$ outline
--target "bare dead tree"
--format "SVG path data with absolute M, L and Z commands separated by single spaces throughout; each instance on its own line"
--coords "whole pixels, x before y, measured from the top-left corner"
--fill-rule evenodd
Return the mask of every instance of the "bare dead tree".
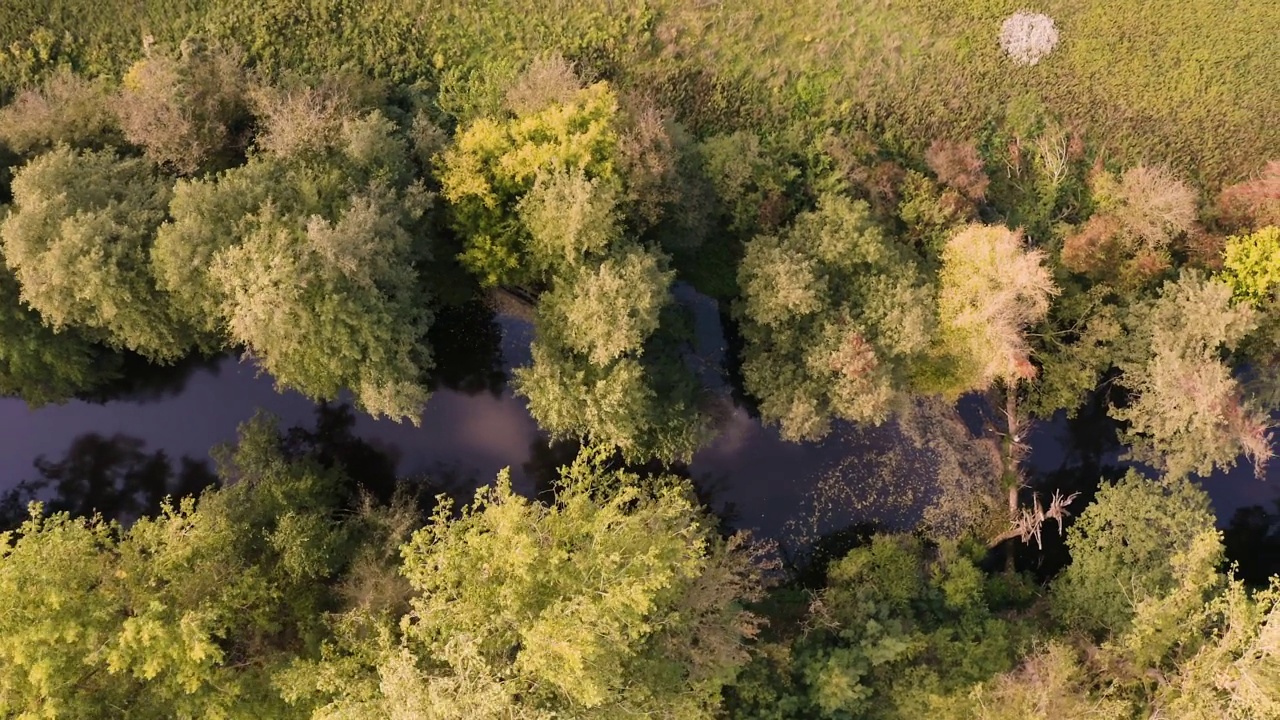
M 1079 492 L 1063 497 L 1059 491 L 1055 490 L 1047 509 L 1043 507 L 1038 493 L 1033 495 L 1033 508 L 1019 508 L 1016 517 L 1012 518 L 1010 528 L 989 541 L 988 547 L 993 548 L 1003 542 L 1017 538 L 1027 544 L 1033 537 L 1039 549 L 1043 549 L 1042 542 L 1042 529 L 1046 521 L 1051 519 L 1057 522 L 1059 535 L 1063 532 L 1065 518 L 1071 515 L 1067 508 L 1077 498 Z

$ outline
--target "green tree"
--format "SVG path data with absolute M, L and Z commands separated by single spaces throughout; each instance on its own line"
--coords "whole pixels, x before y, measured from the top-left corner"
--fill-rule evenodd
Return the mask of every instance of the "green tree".
M 1189 271 L 1164 285 L 1158 297 L 1133 307 L 1126 318 L 1127 343 L 1120 356 L 1121 384 L 1132 393 L 1127 406 L 1111 410 L 1114 417 L 1128 423 L 1126 435 L 1132 446 L 1132 456 L 1174 474 L 1195 473 L 1207 476 L 1215 467 L 1230 468 L 1243 453 L 1260 473 L 1272 455 L 1266 410 L 1250 399 L 1228 365 L 1221 360 L 1223 353 L 1233 351 L 1256 326 L 1257 316 L 1249 303 L 1233 304 L 1231 288 L 1224 282 Z
M 368 635 L 360 645 L 383 649 L 365 654 L 376 666 L 360 665 L 360 654 L 333 655 L 318 668 L 301 668 L 314 681 L 337 669 L 353 674 L 346 682 L 329 683 L 331 701 L 317 717 L 378 716 L 436 718 L 490 717 L 521 718 L 640 716 L 691 719 L 716 717 L 720 690 L 747 660 L 746 641 L 755 635 L 760 621 L 741 605 L 759 597 L 761 579 L 745 538 L 721 539 L 685 481 L 670 477 L 641 478 L 606 467 L 606 451 L 589 449 L 563 471 L 553 502 L 546 506 L 515 495 L 505 472 L 458 513 L 446 502 L 403 549 L 404 573 L 413 587 L 412 610 L 398 625 L 403 641 Z
M 294 714 L 271 685 L 271 675 L 295 656 L 307 653 L 307 639 L 322 627 L 320 614 L 335 602 L 328 584 L 349 557 L 347 538 L 337 521 L 342 476 L 308 458 L 288 458 L 280 450 L 280 437 L 272 420 L 259 418 L 242 427 L 239 445 L 224 452 L 221 472 L 227 487 L 165 506 L 157 517 L 141 519 L 128 529 L 99 518 L 73 519 L 65 514 L 44 515 L 36 503 L 31 518 L 15 532 L 0 535 L 0 695 L 0 714 L 23 718 L 54 717 L 289 717 Z
M 800 626 L 804 629 L 783 650 L 764 648 L 733 689 L 731 717 L 771 719 L 910 718 L 934 717 L 943 700 L 1014 666 L 1018 627 L 993 613 L 989 583 L 975 564 L 973 555 L 952 542 L 931 550 L 918 538 L 905 535 L 875 535 L 869 545 L 857 548 L 828 566 L 826 586 L 814 595 Z
M 1196 536 L 1215 527 L 1207 495 L 1184 478 L 1171 477 L 1155 482 L 1131 470 L 1119 483 L 1103 485 L 1094 500 L 1067 530 L 1067 544 L 1071 552 L 1071 564 L 1053 584 L 1053 604 L 1057 615 L 1072 626 L 1092 631 L 1122 632 L 1129 627 L 1136 607 L 1148 598 L 1158 597 L 1174 588 L 1175 578 L 1170 558 L 1188 548 Z
M 958 720 L 977 718 L 981 720 L 1129 720 L 1134 717 L 1132 705 L 1122 698 L 1097 695 L 1091 686 L 1089 669 L 1077 656 L 1075 649 L 1055 638 L 1043 643 L 1024 658 L 1018 668 L 965 692 L 950 697 L 937 717 Z
M 1223 592 L 1209 601 L 1199 615 L 1209 622 L 1200 624 L 1203 642 L 1191 645 L 1196 651 L 1182 653 L 1176 672 L 1159 689 L 1155 705 L 1170 716 L 1198 720 L 1225 718 L 1233 720 L 1280 719 L 1280 586 L 1273 577 L 1272 587 L 1251 596 L 1238 581 L 1232 580 Z
M 546 323 L 557 323 L 559 327 L 547 331 L 559 334 L 570 348 L 596 366 L 603 366 L 625 355 L 639 355 L 647 339 L 659 329 L 662 311 L 671 301 L 669 290 L 675 274 L 666 268 L 666 258 L 636 246 L 620 248 L 594 267 L 586 268 L 558 280 L 555 288 L 542 296 L 539 307 L 540 315 Z
M 1202 720 L 1213 718 L 1259 719 L 1280 717 L 1280 652 L 1275 623 L 1278 618 L 1276 586 L 1251 595 L 1239 581 L 1221 576 L 1222 547 L 1218 534 L 1210 525 L 1179 544 L 1178 552 L 1162 553 L 1167 580 L 1158 594 L 1146 595 L 1136 603 L 1129 628 L 1105 639 L 1101 645 L 1082 644 L 1081 638 L 1047 640 L 1026 657 L 1018 669 L 948 698 L 942 718 L 1022 719 L 1172 717 Z
M 393 123 L 377 111 L 345 118 L 332 143 L 282 158 L 264 151 L 246 164 L 209 179 L 180 182 L 172 206 L 173 221 L 160 228 L 154 254 L 158 276 L 186 316 L 212 339 L 222 333 L 247 349 L 280 384 L 316 399 L 333 399 L 345 388 L 351 389 L 360 407 L 373 414 L 417 422 L 428 396 L 425 381 L 432 359 L 423 339 L 432 317 L 418 270 L 430 255 L 423 220 L 432 200 L 407 163 L 407 146 Z
M 529 230 L 521 221 L 516 207 L 536 183 L 540 173 L 579 173 L 603 193 L 620 183 L 614 166 L 617 153 L 617 101 L 608 84 L 601 82 L 576 92 L 572 98 L 507 118 L 480 118 L 458 132 L 455 142 L 441 157 L 440 182 L 453 214 L 453 223 L 466 242 L 461 262 L 487 285 L 525 282 L 536 277 L 531 271 L 539 265 L 526 259 Z M 530 200 L 525 214 L 537 218 L 549 199 L 559 200 L 566 193 L 582 194 L 566 181 L 556 182 L 553 174 L 544 181 L 547 198 Z M 592 204 L 568 206 L 570 222 L 578 218 L 593 219 Z M 582 242 L 571 237 L 559 242 Z M 535 218 L 533 230 L 541 227 Z M 539 244 L 547 244 L 545 233 Z M 583 225 L 590 232 L 593 225 Z
M 660 323 L 667 328 L 650 336 L 637 348 L 602 365 L 595 364 L 564 335 L 569 328 L 564 317 L 552 314 L 557 308 L 539 309 L 530 366 L 516 369 L 513 382 L 517 393 L 527 398 L 531 414 L 555 437 L 582 438 L 618 447 L 628 459 L 640 462 L 653 458 L 687 460 L 707 439 L 709 418 L 700 410 L 701 389 L 696 378 L 688 369 L 681 354 L 682 339 L 672 330 L 681 324 L 677 309 L 667 304 Z
M 1235 298 L 1248 301 L 1255 304 L 1262 304 L 1272 299 L 1276 287 L 1280 282 L 1280 227 L 1268 226 L 1253 233 L 1228 238 L 1225 245 L 1223 278 L 1232 289 Z
M 536 268 L 552 274 L 571 271 L 596 261 L 622 239 L 616 184 L 591 178 L 581 169 L 569 171 L 554 168 L 539 172 L 532 187 L 517 205 L 520 220 L 528 234 L 528 261 Z
M 289 173 L 285 165 L 260 156 L 250 159 L 245 165 L 205 178 L 182 179 L 177 182 L 169 210 L 171 218 L 159 228 L 151 253 L 158 285 L 170 294 L 174 306 L 186 322 L 201 330 L 200 343 L 212 349 L 226 345 L 229 340 L 223 311 L 224 291 L 208 271 L 219 253 L 239 243 L 253 228 L 257 212 L 274 197 L 288 193 L 291 183 L 306 179 Z
M 5 259 L 21 285 L 22 300 L 39 313 L 55 332 L 74 327 L 117 348 L 127 348 L 158 362 L 181 357 L 192 345 L 193 333 L 178 317 L 166 293 L 157 288 L 149 257 L 156 230 L 165 218 L 171 187 L 141 159 L 120 159 L 113 151 L 77 151 L 61 145 L 21 167 L 13 179 L 14 206 L 0 228 Z
M 737 279 L 744 295 L 736 308 L 746 343 L 742 365 L 746 389 L 759 399 L 763 419 L 780 425 L 783 436 L 789 439 L 818 439 L 828 434 L 832 418 L 875 423 L 883 422 L 909 387 L 912 364 L 927 349 L 934 328 L 929 290 L 920 283 L 914 262 L 872 222 L 866 204 L 827 194 L 813 212 L 802 214 L 782 235 L 760 235 L 749 243 Z

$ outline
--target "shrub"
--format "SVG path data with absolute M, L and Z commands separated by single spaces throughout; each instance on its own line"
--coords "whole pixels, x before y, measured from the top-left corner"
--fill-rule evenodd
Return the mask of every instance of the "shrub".
M 344 123 L 356 117 L 360 111 L 380 104 L 383 97 L 381 86 L 366 79 L 344 74 L 333 74 L 325 77 L 319 84 L 313 85 L 289 81 L 276 86 L 256 86 L 247 93 L 255 113 L 258 117 L 259 129 L 255 141 L 256 147 L 284 159 L 307 151 L 328 147 L 338 142 Z
M 1101 214 L 1090 218 L 1079 231 L 1067 237 L 1062 248 L 1061 257 L 1062 265 L 1072 271 L 1082 273 L 1094 273 L 1114 266 L 1121 248 L 1118 236 L 1121 227 L 1119 221 L 1113 215 Z
M 1011 59 L 1022 65 L 1035 65 L 1055 48 L 1059 39 L 1058 31 L 1052 18 L 1038 13 L 1018 12 L 1006 18 L 1002 26 L 1000 36 L 1000 46 Z
M 1280 160 L 1274 160 L 1269 162 L 1259 177 L 1229 186 L 1222 191 L 1218 199 L 1218 208 L 1222 220 L 1229 225 L 1236 227 L 1257 227 L 1267 225 L 1280 225 Z
M 235 143 L 237 127 L 247 118 L 246 80 L 237 56 L 221 49 L 207 49 L 197 42 L 186 42 L 177 58 L 157 52 L 133 65 L 125 75 L 116 110 L 126 138 L 144 149 L 148 158 L 159 164 L 166 165 L 183 174 L 193 174 Z
M 983 200 L 990 181 L 984 171 L 982 159 L 973 143 L 936 140 L 927 151 L 925 157 L 927 164 L 941 183 L 957 191 L 970 200 L 977 202 Z
M 626 184 L 626 201 L 638 230 L 642 231 L 659 223 L 667 206 L 680 200 L 680 177 L 677 169 L 678 155 L 673 136 L 671 115 L 649 101 L 633 96 L 625 97 L 619 130 L 618 161 L 619 171 Z
M 535 59 L 506 92 L 505 101 L 506 107 L 517 115 L 525 115 L 537 112 L 550 106 L 570 102 L 582 87 L 582 83 L 573 65 L 567 61 L 558 52 Z
M 110 105 L 110 90 L 103 79 L 91 80 L 64 70 L 51 76 L 41 87 L 25 90 L 0 112 L 0 140 L 16 152 L 25 154 L 51 147 L 59 142 L 76 147 L 101 147 L 119 142 L 119 129 Z

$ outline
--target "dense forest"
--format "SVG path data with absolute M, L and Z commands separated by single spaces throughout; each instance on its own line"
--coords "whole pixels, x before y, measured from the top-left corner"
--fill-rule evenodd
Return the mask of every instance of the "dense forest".
M 206 465 L 148 454 L 126 438 L 86 437 L 0 501 L 0 716 L 23 718 L 904 718 L 1280 718 L 1280 578 L 1280 516 L 1259 512 L 1220 532 L 1203 478 L 1243 463 L 1265 476 L 1280 388 L 1280 12 L 1268 2 L 1048 3 L 1043 16 L 1000 2 L 620 2 L 248 0 L 37 2 L 0 6 L 0 390 L 33 406 L 100 397 L 145 366 L 174 366 L 237 351 L 285 388 L 322 403 L 350 397 L 359 412 L 418 424 L 434 388 L 456 382 L 430 339 L 477 303 L 512 303 L 534 323 L 529 361 L 509 381 L 549 438 L 576 447 L 521 494 L 505 471 L 470 493 L 440 477 L 396 477 L 395 460 L 351 434 L 352 415 L 322 404 L 316 428 L 287 428 L 260 414 Z M 727 528 L 682 468 L 720 429 L 729 393 L 789 442 L 820 441 L 842 424 L 898 427 L 934 453 L 917 528 L 854 527 L 797 550 Z M 1031 427 L 1084 415 L 1115 429 L 1125 465 L 1046 479 L 1026 471 Z M 730 338 L 723 390 L 708 386 L 678 285 L 715 300 Z M 919 477 L 875 477 L 888 495 Z M 979 407 L 980 428 L 962 418 L 961 403 Z

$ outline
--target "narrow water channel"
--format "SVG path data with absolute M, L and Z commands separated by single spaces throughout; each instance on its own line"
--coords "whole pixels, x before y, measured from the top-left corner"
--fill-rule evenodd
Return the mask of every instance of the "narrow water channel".
M 902 492 L 877 479 L 877 464 L 889 448 L 902 444 L 893 427 L 860 429 L 838 424 L 831 436 L 821 443 L 792 443 L 781 440 L 774 429 L 763 427 L 740 403 L 730 406 L 715 440 L 696 455 L 687 470 L 731 525 L 788 543 L 800 542 L 854 522 L 875 521 L 893 528 L 915 524 L 925 487 Z M 294 391 L 277 393 L 270 378 L 231 355 L 190 369 L 188 375 L 172 378 L 168 387 L 98 403 L 79 401 L 32 410 L 18 399 L 0 399 L 0 492 L 36 476 L 35 458 L 60 459 L 75 439 L 93 432 L 106 438 L 119 435 L 140 439 L 149 453 L 161 449 L 171 458 L 208 459 L 211 447 L 234 440 L 237 426 L 262 409 L 279 417 L 283 427 L 312 425 L 317 406 Z M 527 362 L 532 327 L 516 316 L 482 314 L 453 320 L 456 339 L 441 355 L 447 386 L 436 390 L 418 427 L 357 415 L 354 434 L 393 455 L 400 475 L 443 473 L 484 483 L 508 466 L 517 484 L 529 487 L 531 473 L 546 472 L 545 465 L 555 456 L 524 405 L 503 383 L 503 371 Z M 1221 523 L 1228 522 L 1237 508 L 1259 504 L 1271 509 L 1280 494 L 1280 468 L 1273 468 L 1270 479 L 1258 481 L 1247 467 L 1204 480 Z M 719 370 L 726 348 L 715 301 L 682 290 L 677 296 L 693 311 L 698 332 L 698 353 L 708 384 L 725 392 Z M 1071 450 L 1063 422 L 1042 424 L 1031 437 L 1033 469 L 1048 473 L 1071 461 Z M 903 477 L 904 488 L 919 479 Z

